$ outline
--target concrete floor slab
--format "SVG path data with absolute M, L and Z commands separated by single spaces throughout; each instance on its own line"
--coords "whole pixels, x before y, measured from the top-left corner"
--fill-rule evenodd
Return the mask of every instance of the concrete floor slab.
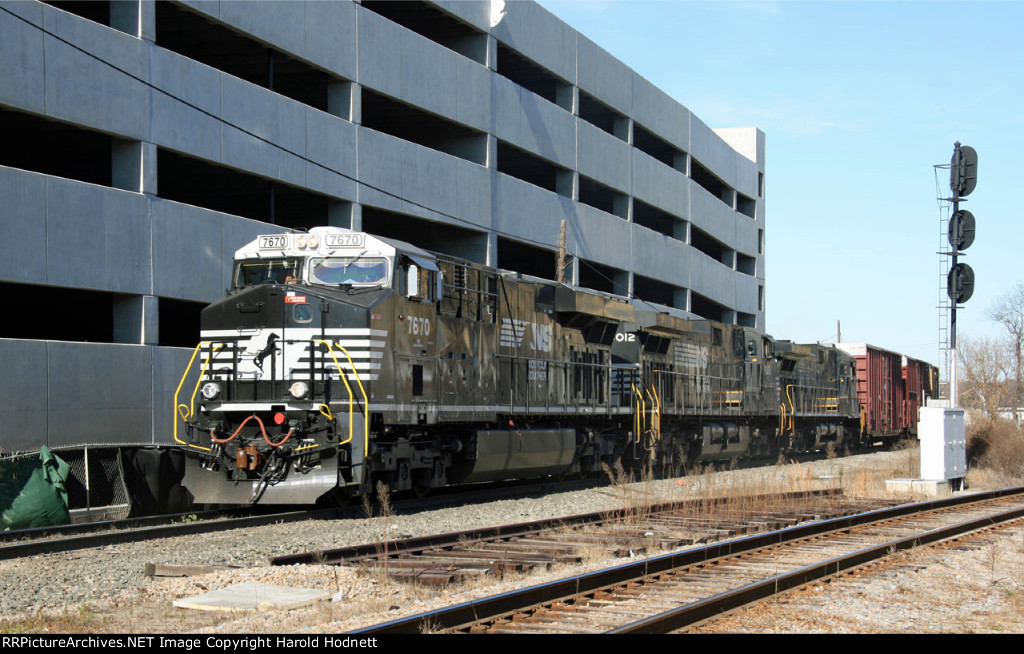
M 328 599 L 332 593 L 327 590 L 295 588 L 254 582 L 246 582 L 241 584 L 198 595 L 173 601 L 174 607 L 216 611 L 241 611 L 261 609 L 290 609 L 311 604 L 319 600 Z

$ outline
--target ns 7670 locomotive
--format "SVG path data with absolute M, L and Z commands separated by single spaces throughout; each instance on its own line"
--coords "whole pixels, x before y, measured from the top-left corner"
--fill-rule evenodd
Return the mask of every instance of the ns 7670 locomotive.
M 395 490 L 423 490 L 447 485 L 551 475 L 600 473 L 605 465 L 676 470 L 689 463 L 844 445 L 863 436 L 854 358 L 831 346 L 780 343 L 754 329 L 646 310 L 624 298 L 489 268 L 362 232 L 323 227 L 300 233 L 262 235 L 235 254 L 233 289 L 202 312 L 202 338 L 175 396 L 174 437 L 189 457 L 184 484 L 198 503 L 313 503 L 368 492 L 381 480 Z

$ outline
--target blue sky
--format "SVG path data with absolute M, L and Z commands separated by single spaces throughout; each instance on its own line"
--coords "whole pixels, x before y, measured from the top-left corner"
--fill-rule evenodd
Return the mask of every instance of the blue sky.
M 843 342 L 866 342 L 938 363 L 940 217 L 947 217 L 936 197 L 949 197 L 948 170 L 935 171 L 934 164 L 949 164 L 955 140 L 975 148 L 979 155 L 978 186 L 963 205 L 977 217 L 977 239 L 962 259 L 976 270 L 975 296 L 957 312 L 958 333 L 978 336 L 998 333 L 984 314 L 999 295 L 1024 278 L 1024 214 L 1019 196 L 1024 156 L 1024 2 L 918 2 L 541 0 L 541 4 L 681 103 L 712 128 L 756 126 L 766 133 L 766 323 L 773 337 L 804 342 L 833 342 L 841 320 Z

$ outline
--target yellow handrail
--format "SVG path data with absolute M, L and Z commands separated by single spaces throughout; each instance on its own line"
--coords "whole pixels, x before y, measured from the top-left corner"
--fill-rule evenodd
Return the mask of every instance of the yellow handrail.
M 643 428 L 646 425 L 645 416 L 646 407 L 643 401 L 642 393 L 637 389 L 636 385 L 631 382 L 631 388 L 637 400 L 637 406 L 640 410 L 636 412 L 635 418 L 636 436 L 637 443 L 641 442 L 641 436 Z
M 651 399 L 652 409 L 652 418 L 651 422 L 652 426 L 652 434 L 656 440 L 660 440 L 660 415 L 661 411 L 660 402 L 660 398 L 658 397 L 656 387 L 652 386 L 651 388 L 646 388 L 647 395 Z
M 791 393 L 791 389 L 795 386 L 791 384 L 786 386 L 786 396 L 789 401 L 790 407 L 790 429 L 793 429 L 794 425 L 794 421 L 795 409 L 792 398 Z
M 181 439 L 178 434 L 178 418 L 186 422 L 194 415 L 195 399 L 202 381 L 218 350 L 224 347 L 224 343 L 216 344 L 212 341 L 202 341 L 195 348 L 181 380 L 174 394 L 174 408 L 175 418 L 173 428 L 173 437 L 176 443 L 211 452 L 210 448 L 189 443 Z M 363 399 L 364 427 L 364 455 L 368 451 L 369 431 L 368 401 L 365 388 L 348 350 L 339 344 L 323 340 L 316 340 L 312 342 L 325 345 L 349 394 L 349 421 L 348 438 L 338 444 L 343 445 L 351 442 L 354 434 L 354 420 L 353 405 L 355 401 L 355 394 L 347 378 L 347 374 L 335 354 L 334 349 L 340 350 L 346 358 L 354 376 Z M 201 370 L 190 398 L 189 404 L 179 403 L 178 398 L 197 355 L 206 345 L 213 345 L 209 357 Z M 334 418 L 328 405 L 322 404 L 318 408 L 323 415 L 333 422 Z
M 333 351 L 336 346 L 345 356 L 350 366 L 363 398 L 364 428 L 364 445 L 363 456 L 368 451 L 369 431 L 368 398 L 360 377 L 348 350 L 339 344 L 324 340 L 314 340 L 313 342 L 325 345 L 335 364 L 341 379 L 349 393 L 349 434 L 346 440 L 339 442 L 339 446 L 351 442 L 354 430 L 353 401 L 353 392 L 346 375 Z
M 216 352 L 224 346 L 220 344 L 211 350 L 210 355 L 199 374 L 188 405 L 178 403 L 178 396 L 198 353 L 204 345 L 213 345 L 213 341 L 201 341 L 194 350 L 192 356 L 174 395 L 174 410 L 175 418 L 173 428 L 173 437 L 176 442 L 208 451 L 211 449 L 187 443 L 178 437 L 178 415 L 186 422 L 192 417 L 196 394 L 209 366 L 212 362 Z M 182 413 L 181 409 L 186 409 L 188 413 Z

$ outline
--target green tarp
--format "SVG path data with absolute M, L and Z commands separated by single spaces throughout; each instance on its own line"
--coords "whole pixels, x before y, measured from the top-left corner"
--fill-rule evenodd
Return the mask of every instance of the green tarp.
M 70 520 L 66 483 L 70 470 L 70 465 L 52 453 L 47 446 L 42 446 L 39 456 L 8 461 L 0 461 L 0 507 L 2 511 L 0 518 L 0 529 L 19 529 L 67 524 Z

